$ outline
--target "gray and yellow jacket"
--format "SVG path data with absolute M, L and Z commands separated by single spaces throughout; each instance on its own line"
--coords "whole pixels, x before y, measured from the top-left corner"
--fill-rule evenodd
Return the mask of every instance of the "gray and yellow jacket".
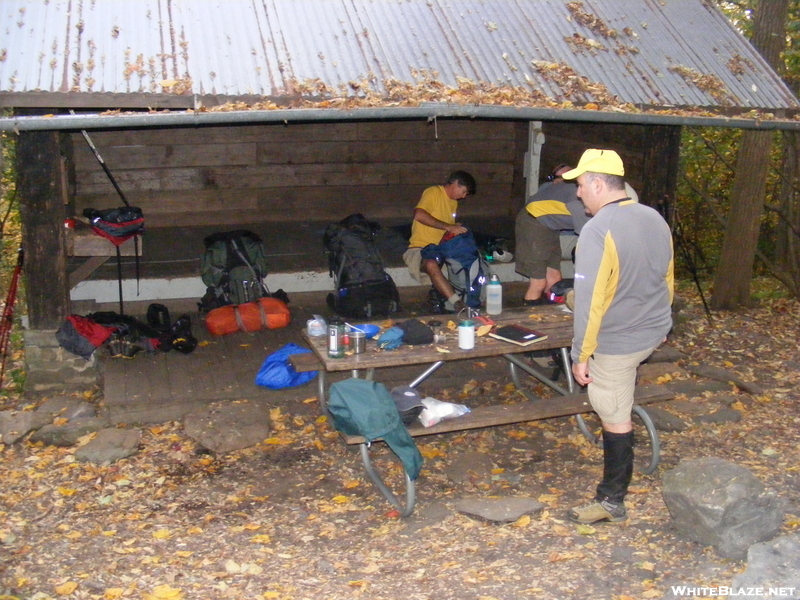
M 559 181 L 544 183 L 535 194 L 530 197 L 525 206 L 526 210 L 542 224 L 553 231 L 574 231 L 577 235 L 590 217 L 586 215 L 584 205 L 576 196 L 577 188 L 574 183 Z
M 669 227 L 657 211 L 628 198 L 605 205 L 583 228 L 576 251 L 574 336 L 571 355 L 574 362 L 585 363 L 593 353 L 616 355 L 628 354 L 656 347 L 662 342 L 672 326 L 671 307 L 674 289 L 672 240 Z

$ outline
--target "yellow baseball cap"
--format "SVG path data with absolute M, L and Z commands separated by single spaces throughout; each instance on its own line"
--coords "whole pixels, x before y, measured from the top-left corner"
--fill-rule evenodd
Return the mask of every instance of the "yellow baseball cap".
M 622 160 L 616 152 L 611 150 L 593 149 L 588 149 L 583 154 L 576 168 L 562 174 L 562 178 L 566 180 L 575 179 L 587 171 L 622 176 L 624 175 L 624 168 Z

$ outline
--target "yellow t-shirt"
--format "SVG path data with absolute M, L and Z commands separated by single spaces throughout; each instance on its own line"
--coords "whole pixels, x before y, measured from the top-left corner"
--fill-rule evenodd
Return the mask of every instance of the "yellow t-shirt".
M 423 193 L 419 202 L 416 207 L 424 210 L 440 221 L 449 224 L 455 224 L 458 201 L 452 199 L 445 193 L 444 185 L 428 187 Z M 439 244 L 445 232 L 444 230 L 426 226 L 415 219 L 412 223 L 412 229 L 409 248 L 421 248 L 431 244 Z

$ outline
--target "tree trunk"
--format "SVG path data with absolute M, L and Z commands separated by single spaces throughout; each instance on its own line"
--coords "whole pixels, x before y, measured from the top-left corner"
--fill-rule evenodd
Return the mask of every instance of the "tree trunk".
M 730 207 L 720 261 L 715 277 L 711 303 L 712 309 L 734 309 L 738 306 L 751 306 L 750 285 L 766 190 L 766 181 L 772 138 L 771 132 L 749 130 L 744 132 L 739 151 Z M 760 0 L 756 8 L 752 43 L 776 71 L 782 72 L 780 55 L 785 45 L 785 31 L 789 0 Z

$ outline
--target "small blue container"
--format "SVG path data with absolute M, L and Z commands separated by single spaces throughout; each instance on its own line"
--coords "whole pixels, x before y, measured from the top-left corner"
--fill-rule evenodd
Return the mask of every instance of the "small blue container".
M 350 326 L 352 330 L 360 331 L 364 332 L 366 338 L 371 339 L 380 332 L 380 327 L 376 325 L 372 324 L 360 324 L 356 325 L 352 325 Z

